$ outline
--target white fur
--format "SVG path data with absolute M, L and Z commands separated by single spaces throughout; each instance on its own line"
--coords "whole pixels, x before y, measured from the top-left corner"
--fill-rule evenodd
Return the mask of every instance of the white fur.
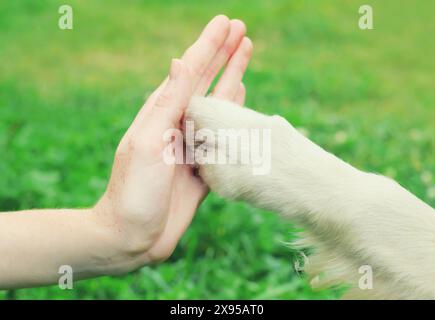
M 194 121 L 196 130 L 203 128 L 211 129 L 268 128 L 272 129 L 272 167 L 270 175 L 253 175 L 249 164 L 208 164 L 200 167 L 200 175 L 214 192 L 231 199 L 244 200 L 258 207 L 274 211 L 302 226 L 306 230 L 298 246 L 312 246 L 315 250 L 304 269 L 316 287 L 344 284 L 351 286 L 344 298 L 395 299 L 435 299 L 435 211 L 395 182 L 385 177 L 360 171 L 327 152 L 303 136 L 284 119 L 278 116 L 268 116 L 223 100 L 194 97 L 191 101 L 186 118 Z M 373 272 L 373 289 L 359 289 L 358 282 L 362 275 L 358 271 L 362 265 L 371 265 Z

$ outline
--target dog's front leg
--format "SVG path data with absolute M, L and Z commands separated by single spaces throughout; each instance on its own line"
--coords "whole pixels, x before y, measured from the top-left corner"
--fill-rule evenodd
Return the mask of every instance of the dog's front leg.
M 350 296 L 373 298 L 435 298 L 435 218 L 435 213 L 433 209 L 388 178 L 360 171 L 327 152 L 303 136 L 284 119 L 277 116 L 267 116 L 229 102 L 212 98 L 193 98 L 188 109 L 186 119 L 193 121 L 200 147 L 196 151 L 200 165 L 200 175 L 214 191 L 227 198 L 245 200 L 256 206 L 276 211 L 305 227 L 307 244 L 316 247 L 316 254 L 310 258 L 307 270 L 317 284 L 335 284 L 344 282 L 351 285 Z M 242 129 L 259 131 L 257 136 L 264 132 L 270 132 L 270 136 L 265 134 L 259 144 L 265 153 L 262 160 L 270 159 L 270 166 L 262 164 L 262 170 L 258 171 L 259 162 L 243 160 L 243 152 L 250 154 L 254 140 L 243 141 L 240 136 L 241 148 L 232 149 L 218 143 L 220 133 L 228 133 L 228 128 L 237 134 Z M 368 268 L 373 276 L 372 287 L 360 287 L 361 267 Z M 213 156 L 203 158 L 204 154 Z
M 200 164 L 200 175 L 214 191 L 227 198 L 247 201 L 259 207 L 277 211 L 292 218 L 312 214 L 318 218 L 324 214 L 327 205 L 337 207 L 336 200 L 343 204 L 343 196 L 351 195 L 357 187 L 351 183 L 357 179 L 363 179 L 364 174 L 321 148 L 303 136 L 284 119 L 278 116 L 268 116 L 223 100 L 197 97 L 192 99 L 190 106 L 187 111 L 186 119 L 193 122 L 187 125 L 195 128 L 196 135 L 196 159 Z M 230 148 L 232 138 L 237 145 Z M 208 158 L 203 157 L 203 153 L 207 154 Z M 242 136 L 247 134 L 247 140 Z

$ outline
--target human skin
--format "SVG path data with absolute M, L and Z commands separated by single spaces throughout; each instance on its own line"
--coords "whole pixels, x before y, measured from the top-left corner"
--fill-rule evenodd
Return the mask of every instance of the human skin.
M 240 20 L 231 20 L 221 15 L 212 19 L 192 46 L 185 51 L 181 58 L 172 60 L 169 75 L 147 100 L 126 132 L 117 148 L 110 179 L 106 191 L 94 207 L 86 209 L 63 209 L 29 210 L 0 213 L 0 289 L 21 288 L 58 283 L 60 266 L 72 266 L 74 281 L 98 276 L 126 273 L 146 264 L 162 261 L 170 256 L 192 219 L 197 208 L 208 192 L 207 188 L 187 164 L 168 164 L 163 161 L 163 151 L 168 143 L 161 138 L 168 129 L 180 129 L 184 112 L 192 95 L 204 96 L 220 70 L 227 65 L 212 94 L 217 97 L 243 104 L 246 91 L 241 81 L 252 52 L 252 42 L 245 36 L 246 28 Z

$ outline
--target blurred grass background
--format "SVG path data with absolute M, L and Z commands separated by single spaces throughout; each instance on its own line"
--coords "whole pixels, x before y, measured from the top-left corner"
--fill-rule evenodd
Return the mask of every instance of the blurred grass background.
M 281 114 L 321 145 L 359 168 L 391 176 L 415 194 L 433 206 L 435 202 L 434 172 L 435 88 L 434 1 L 348 1 L 286 1 L 282 0 L 218 1 L 172 1 L 106 0 L 78 1 L 19 0 L 0 2 L 0 211 L 53 207 L 84 207 L 93 205 L 106 187 L 115 147 L 147 95 L 167 73 L 170 58 L 179 56 L 196 37 L 210 18 L 219 13 L 245 20 L 256 50 L 245 79 L 248 92 L 247 105 L 264 112 Z M 177 299 L 181 298 L 252 299 L 330 299 L 340 296 L 339 290 L 312 291 L 305 279 L 294 271 L 293 263 L 299 254 L 282 244 L 296 237 L 294 228 L 274 215 L 240 203 L 228 202 L 212 194 L 206 200 L 170 260 L 157 266 L 146 267 L 124 277 L 107 277 L 76 283 L 73 291 L 61 291 L 57 286 L 0 293 L 0 298 L 31 299 L 53 298 L 58 299 Z M 58 28 L 58 7 L 66 2 L 74 8 L 74 31 L 63 31 Z M 358 7 L 363 4 L 373 5 L 375 30 L 363 31 L 358 28 Z

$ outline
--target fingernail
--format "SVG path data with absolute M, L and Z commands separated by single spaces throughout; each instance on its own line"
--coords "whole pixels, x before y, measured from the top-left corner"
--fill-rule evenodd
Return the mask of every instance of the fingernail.
M 178 76 L 180 72 L 181 68 L 181 63 L 179 59 L 172 59 L 171 65 L 170 72 L 169 76 L 170 80 L 175 80 Z

